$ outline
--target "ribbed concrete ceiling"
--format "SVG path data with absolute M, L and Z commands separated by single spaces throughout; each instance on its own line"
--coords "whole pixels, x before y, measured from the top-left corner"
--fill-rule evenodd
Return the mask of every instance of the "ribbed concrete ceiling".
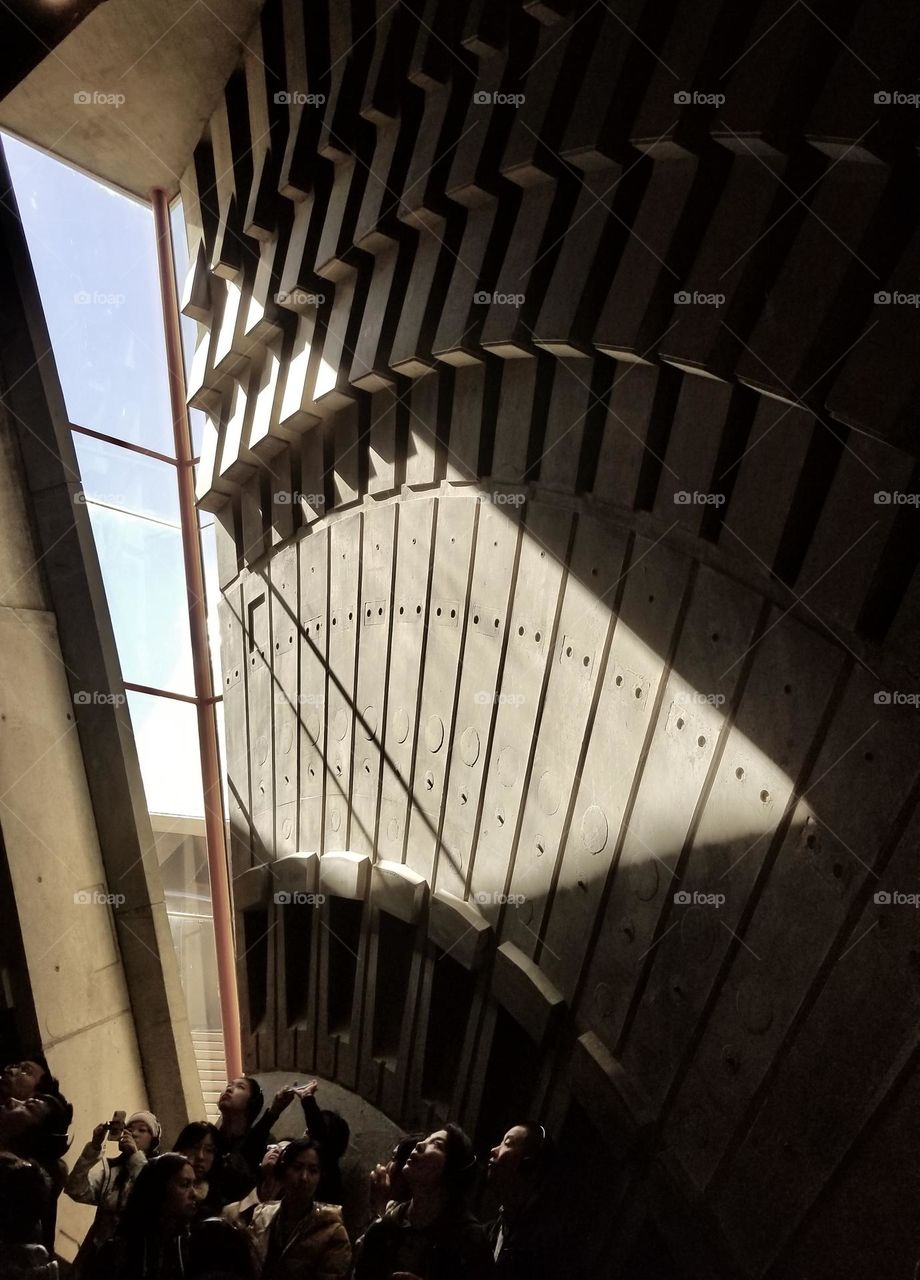
M 121 188 L 144 198 L 153 186 L 162 186 L 172 194 L 178 192 L 179 173 L 184 169 L 261 8 L 261 0 L 106 0 L 58 45 L 0 104 L 0 126 Z M 37 25 L 43 6 L 36 5 L 20 19 Z

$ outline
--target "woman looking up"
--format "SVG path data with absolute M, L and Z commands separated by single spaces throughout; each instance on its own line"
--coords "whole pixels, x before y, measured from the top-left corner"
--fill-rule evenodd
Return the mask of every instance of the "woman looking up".
M 465 1206 L 478 1168 L 471 1142 L 462 1129 L 451 1123 L 417 1142 L 404 1167 L 403 1174 L 412 1198 L 388 1209 L 380 1219 L 368 1226 L 354 1272 L 355 1280 L 481 1280 L 493 1273 L 494 1261 L 485 1230 Z

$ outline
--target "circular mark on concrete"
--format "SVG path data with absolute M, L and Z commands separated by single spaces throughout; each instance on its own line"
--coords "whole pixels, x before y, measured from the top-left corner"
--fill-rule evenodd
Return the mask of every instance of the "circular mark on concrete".
M 267 759 L 269 747 L 268 746 L 268 739 L 266 735 L 259 735 L 254 742 L 254 750 L 255 756 L 259 764 L 264 764 Z
M 330 816 L 330 823 L 332 830 L 337 832 L 340 828 L 341 824 L 341 813 L 336 809 L 332 809 Z
M 388 838 L 392 841 L 398 838 L 400 831 L 400 824 L 397 818 L 391 818 L 388 824 L 387 830 Z
M 689 957 L 696 962 L 702 962 L 710 956 L 714 948 L 716 924 L 713 913 L 702 907 L 692 906 L 685 909 L 681 916 L 680 931 L 682 944 Z
M 442 745 L 444 740 L 444 726 L 443 722 L 439 716 L 434 715 L 428 720 L 425 731 L 425 739 L 426 745 L 433 754 L 438 751 Z
M 313 709 L 307 711 L 304 719 L 304 723 L 307 734 L 313 743 L 317 743 L 320 733 L 320 719 L 319 714 Z
M 511 746 L 506 746 L 501 752 L 498 759 L 497 769 L 500 782 L 507 788 L 513 787 L 518 777 L 520 768 L 520 755 L 517 749 Z
M 376 708 L 372 706 L 369 706 L 364 709 L 362 717 L 362 733 L 366 739 L 370 740 L 376 735 L 378 724 L 378 716 Z
M 749 980 L 742 983 L 736 995 L 736 1009 L 744 1027 L 753 1034 L 764 1034 L 772 1025 L 774 1018 L 774 1004 L 772 996 L 756 981 Z
M 586 811 L 583 818 L 581 827 L 582 839 L 585 846 L 591 854 L 596 854 L 602 851 L 607 842 L 609 831 L 606 815 L 598 805 L 591 805 Z
M 402 743 L 408 738 L 410 723 L 408 714 L 403 707 L 397 707 L 393 712 L 391 718 L 391 724 L 394 736 L 397 742 Z
M 643 901 L 649 901 L 655 897 L 658 891 L 660 880 L 658 865 L 655 861 L 650 860 L 636 865 L 633 871 L 633 885 L 636 896 Z
M 528 898 L 523 904 L 516 908 L 517 914 L 525 926 L 531 926 L 534 918 L 534 903 Z
M 344 739 L 348 731 L 348 724 L 349 722 L 348 715 L 344 709 L 339 709 L 335 715 L 333 725 L 333 730 L 336 737 L 340 740 Z
M 481 744 L 478 732 L 474 727 L 468 727 L 463 733 L 460 740 L 460 753 L 462 761 L 470 767 L 475 765 L 479 757 Z
M 286 817 L 282 824 L 282 834 L 284 839 L 286 840 L 290 839 L 293 833 L 293 819 L 290 817 Z
M 288 754 L 292 751 L 294 743 L 294 724 L 290 722 L 286 722 L 283 726 L 280 738 L 280 748 L 282 754 Z
M 551 815 L 557 812 L 561 802 L 561 787 L 551 772 L 547 771 L 541 775 L 538 787 L 538 800 L 545 813 Z

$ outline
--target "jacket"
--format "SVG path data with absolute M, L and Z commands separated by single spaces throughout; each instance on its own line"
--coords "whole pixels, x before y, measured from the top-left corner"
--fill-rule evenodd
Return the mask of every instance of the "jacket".
M 74 1265 L 76 1277 L 89 1277 L 92 1273 L 91 1263 L 96 1251 L 112 1237 L 131 1188 L 139 1173 L 146 1163 L 144 1152 L 136 1151 L 126 1159 L 108 1160 L 92 1143 L 88 1143 L 77 1160 L 64 1185 L 64 1191 L 74 1202 L 97 1205 L 96 1216 L 78 1252 Z
M 355 1280 L 389 1280 L 394 1273 L 405 1271 L 426 1280 L 484 1280 L 494 1275 L 494 1261 L 484 1227 L 472 1214 L 462 1210 L 446 1216 L 428 1228 L 416 1228 L 407 1220 L 408 1202 L 388 1209 L 384 1215 L 367 1228 L 355 1269 Z
M 352 1253 L 339 1207 L 316 1202 L 291 1233 L 281 1229 L 285 1226 L 279 1217 L 283 1201 L 273 1201 L 266 1203 L 256 1203 L 242 1209 L 234 1204 L 226 1215 L 231 1220 L 248 1226 L 263 1266 L 262 1280 L 337 1280 L 350 1274 Z

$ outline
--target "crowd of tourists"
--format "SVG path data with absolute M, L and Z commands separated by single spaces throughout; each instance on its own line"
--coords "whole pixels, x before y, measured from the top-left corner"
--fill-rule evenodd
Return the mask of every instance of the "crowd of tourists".
M 259 1081 L 248 1075 L 230 1081 L 219 1098 L 219 1122 L 194 1121 L 169 1141 L 155 1115 L 145 1109 L 99 1121 L 69 1170 L 63 1158 L 70 1151 L 73 1111 L 40 1052 L 0 1072 L 0 1280 L 198 1280 L 482 1280 L 543 1280 L 563 1274 L 555 1257 L 553 1218 L 543 1194 L 554 1159 L 554 1145 L 541 1124 L 515 1123 L 482 1161 L 467 1134 L 455 1124 L 400 1139 L 387 1161 L 368 1171 L 360 1195 L 341 1170 L 351 1133 L 342 1115 L 319 1106 L 317 1082 L 282 1088 L 266 1107 Z M 60 1195 L 95 1207 L 95 1216 L 71 1268 L 53 1254 Z M 295 1102 L 303 1110 L 303 1137 L 278 1142 L 271 1128 Z M 496 1209 L 483 1219 L 473 1210 L 484 1192 Z

